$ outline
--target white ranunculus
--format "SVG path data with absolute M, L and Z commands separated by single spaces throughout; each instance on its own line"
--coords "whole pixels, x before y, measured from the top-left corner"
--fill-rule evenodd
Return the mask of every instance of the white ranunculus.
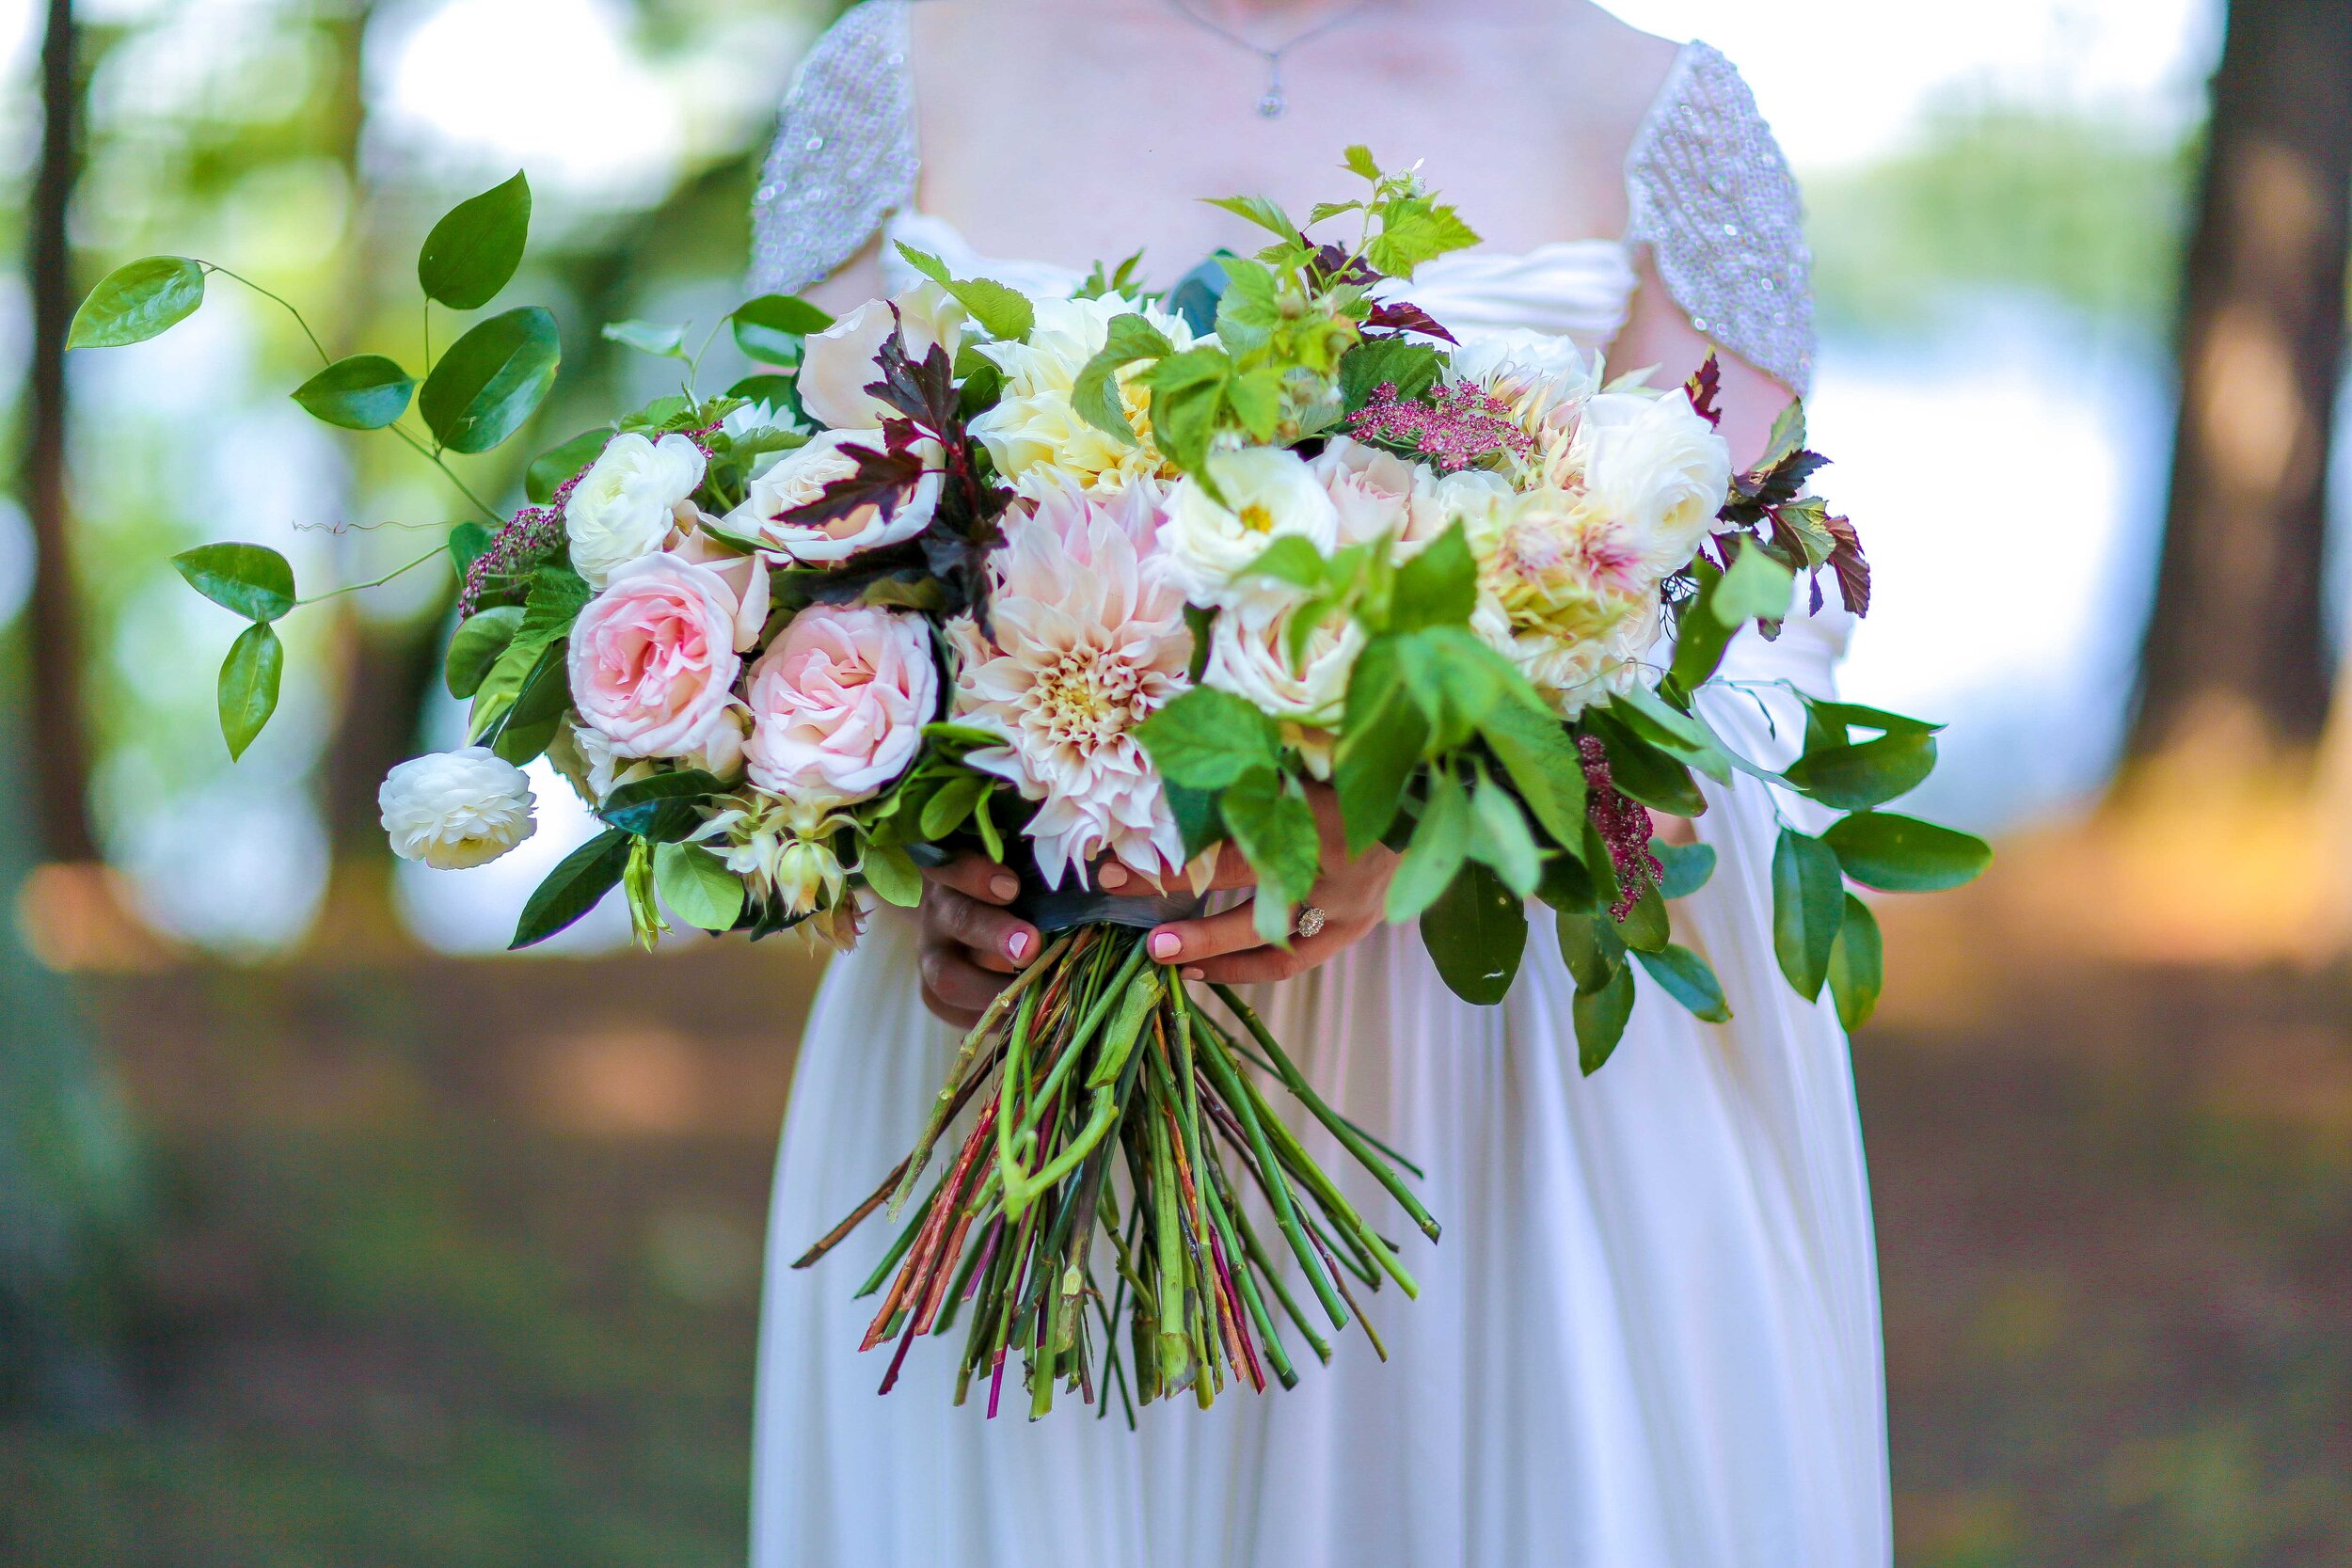
M 749 483 L 745 500 L 719 525 L 730 535 L 805 564 L 831 564 L 864 551 L 903 541 L 921 532 L 937 511 L 946 452 L 938 441 L 922 437 L 911 450 L 923 465 L 922 478 L 901 494 L 896 507 L 885 519 L 880 505 L 864 505 L 848 515 L 813 527 L 790 522 L 787 515 L 818 499 L 827 485 L 856 473 L 857 462 L 845 448 L 881 450 L 882 438 L 872 431 L 827 431 L 819 433 L 803 446 L 785 452 Z
M 1293 620 L 1303 596 L 1278 586 L 1263 586 L 1247 594 L 1219 611 L 1212 627 L 1201 684 L 1239 695 L 1281 724 L 1286 740 L 1296 746 L 1315 776 L 1328 777 L 1332 734 L 1342 720 L 1351 671 L 1367 640 L 1359 621 L 1343 612 L 1326 616 L 1309 635 L 1296 661 L 1290 655 Z
M 378 790 L 383 827 L 397 856 L 440 869 L 466 869 L 498 859 L 534 832 L 534 797 L 522 770 L 481 746 L 454 752 L 430 754 L 396 765 Z
M 592 587 L 602 587 L 612 570 L 662 548 L 676 522 L 676 511 L 703 483 L 707 463 L 700 450 L 684 435 L 672 433 L 654 442 L 639 433 L 615 436 L 573 491 L 565 506 L 564 520 L 574 566 Z
M 943 347 L 951 361 L 958 351 L 966 316 L 963 307 L 938 283 L 928 279 L 888 300 L 869 300 L 804 341 L 797 385 L 804 409 L 827 427 L 845 430 L 874 430 L 898 412 L 864 389 L 882 378 L 878 356 L 894 328 L 901 332 L 909 359 L 919 363 L 933 345 Z
M 1152 441 L 1148 392 L 1136 381 L 1144 366 L 1131 365 L 1115 377 L 1124 413 L 1139 438 L 1130 442 L 1080 418 L 1071 400 L 1076 375 L 1105 343 L 1110 321 L 1122 314 L 1141 314 L 1180 351 L 1196 345 L 1188 325 L 1152 306 L 1108 294 L 1088 299 L 1036 300 L 1034 328 L 1025 341 L 987 343 L 979 350 L 1001 370 L 1005 384 L 998 403 L 971 422 L 970 433 L 985 446 L 999 472 L 1022 494 L 1034 499 L 1066 483 L 1091 493 L 1115 493 L 1141 481 L 1170 478 L 1174 472 Z
M 1226 500 L 1216 500 L 1198 478 L 1188 475 L 1171 488 L 1159 541 L 1174 579 L 1194 603 L 1222 605 L 1233 593 L 1232 576 L 1257 559 L 1275 538 L 1297 535 L 1327 554 L 1339 541 L 1340 516 L 1329 491 L 1300 457 L 1286 449 L 1261 448 L 1212 454 L 1207 468 Z
M 1572 451 L 1589 499 L 1611 517 L 1629 528 L 1649 565 L 1661 576 L 1685 566 L 1712 531 L 1728 495 L 1733 467 L 1727 443 L 1679 389 L 1661 395 L 1634 392 L 1597 394 L 1586 402 Z
M 1525 328 L 1474 336 L 1452 356 L 1447 373 L 1454 379 L 1473 383 L 1509 407 L 1519 425 L 1539 441 L 1564 434 L 1572 425 L 1583 404 L 1599 389 L 1600 362 L 1566 337 Z

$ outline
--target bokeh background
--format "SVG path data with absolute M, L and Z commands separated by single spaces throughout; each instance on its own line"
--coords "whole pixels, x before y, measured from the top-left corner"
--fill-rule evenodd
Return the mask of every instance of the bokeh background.
M 216 259 L 304 303 L 342 350 L 412 341 L 414 242 L 447 203 L 527 166 L 540 198 L 533 256 L 516 293 L 553 304 L 572 335 L 546 445 L 651 373 L 595 338 L 604 319 L 712 320 L 735 302 L 754 168 L 794 60 L 834 7 L 786 0 L 0 0 L 0 426 L 16 482 L 0 500 L 0 1563 L 174 1568 L 690 1568 L 740 1560 L 759 1242 L 773 1138 L 815 964 L 771 942 L 621 953 L 622 926 L 592 920 L 528 959 L 498 955 L 524 894 L 587 828 L 545 781 L 540 836 L 504 863 L 465 875 L 396 872 L 373 821 L 384 768 L 453 722 L 434 677 L 451 588 L 428 572 L 302 620 L 281 717 L 233 769 L 210 718 L 213 670 L 237 625 L 178 583 L 170 554 L 224 534 L 278 546 L 310 583 L 367 578 L 414 551 L 396 520 L 442 519 L 447 500 L 398 450 L 334 438 L 283 399 L 304 364 L 289 324 L 233 290 L 147 348 L 61 360 L 64 316 L 108 266 L 156 250 Z M 1926 810 L 1996 835 L 1997 869 L 1965 895 L 1884 906 L 1895 992 L 1855 1046 L 1883 1254 L 1900 1560 L 1906 1566 L 2345 1564 L 2352 1550 L 2352 702 L 2331 702 L 2352 596 L 2352 435 L 2340 409 L 2352 180 L 2352 7 L 2340 0 L 1621 0 L 1629 20 L 1716 43 L 1742 64 L 1807 186 L 1825 331 L 1814 420 L 1831 496 L 1863 525 L 1883 588 L 1846 673 L 1854 695 L 1952 721 Z M 515 495 L 515 463 L 483 459 L 476 487 Z

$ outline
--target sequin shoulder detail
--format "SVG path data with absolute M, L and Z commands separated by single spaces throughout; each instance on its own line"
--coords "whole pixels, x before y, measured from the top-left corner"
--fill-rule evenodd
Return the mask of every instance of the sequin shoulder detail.
M 1812 258 L 1803 237 L 1801 197 L 1788 166 L 1747 85 L 1723 54 L 1695 41 L 1685 49 L 1628 157 L 1629 243 L 1650 247 L 1664 285 L 1702 334 L 1804 394 L 1809 388 L 1815 344 L 1810 277 Z
M 751 285 L 756 293 L 796 293 L 835 271 L 875 233 L 889 212 L 913 202 L 919 165 L 908 54 L 907 0 L 866 0 L 850 8 L 818 40 L 804 58 L 781 111 L 778 135 L 763 168 L 754 203 Z

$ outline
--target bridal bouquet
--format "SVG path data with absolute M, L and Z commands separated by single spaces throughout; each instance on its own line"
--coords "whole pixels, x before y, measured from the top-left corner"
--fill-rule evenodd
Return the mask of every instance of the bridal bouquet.
M 1550 907 L 1579 990 L 1574 1020 L 1587 1072 L 1606 1063 L 1636 1002 L 1635 970 L 1704 1020 L 1730 1016 L 1705 958 L 1675 942 L 1669 904 L 1708 879 L 1713 852 L 1654 838 L 1649 813 L 1704 814 L 1699 780 L 1804 796 L 1841 814 L 1824 834 L 1783 830 L 1772 866 L 1775 949 L 1790 984 L 1859 1024 L 1882 986 L 1877 927 L 1846 883 L 1907 891 L 1955 886 L 1985 863 L 1979 841 L 1882 808 L 1933 768 L 1934 725 L 1805 694 L 1802 753 L 1776 768 L 1734 752 L 1694 703 L 1740 627 L 1769 635 L 1826 578 L 1857 614 L 1870 577 L 1853 529 L 1804 489 L 1819 464 L 1792 409 L 1755 470 L 1737 473 L 1717 424 L 1712 364 L 1683 388 L 1614 378 L 1564 340 L 1523 335 L 1461 344 L 1409 299 L 1415 267 L 1477 238 L 1452 208 L 1352 148 L 1362 194 L 1296 220 L 1261 198 L 1221 201 L 1274 236 L 1256 256 L 1219 255 L 1163 294 L 1140 287 L 1133 259 L 1063 297 L 1033 297 L 905 251 L 925 282 L 837 319 L 797 298 L 755 298 L 723 324 L 763 372 L 716 396 L 700 390 L 683 328 L 622 322 L 607 336 L 683 366 L 681 389 L 533 461 L 521 508 L 454 527 L 443 553 L 459 582 L 446 685 L 470 706 L 472 745 L 395 768 L 381 795 L 394 850 L 437 867 L 485 863 L 533 831 L 525 765 L 544 755 L 604 823 L 528 900 L 514 945 L 541 942 L 618 888 L 640 932 L 803 929 L 847 946 L 874 902 L 914 906 L 924 865 L 972 849 L 1020 871 L 1048 943 L 963 1038 L 914 1149 L 803 1264 L 884 1208 L 901 1227 L 862 1292 L 881 1297 L 865 1344 L 894 1340 L 885 1392 L 915 1340 L 962 1328 L 958 1400 L 979 1379 L 993 1415 L 1014 1359 L 1035 1416 L 1065 1386 L 1127 1402 L 1296 1378 L 1288 1334 L 1327 1359 L 1326 1330 L 1365 1322 L 1355 1287 L 1415 1286 L 1393 1243 L 1350 1199 L 1282 1115 L 1293 1101 L 1434 1241 L 1406 1161 L 1326 1104 L 1244 1000 L 1150 961 L 1143 931 L 1194 899 L 1225 845 L 1255 872 L 1255 926 L 1271 944 L 1309 932 L 1325 845 L 1310 786 L 1336 803 L 1335 852 L 1398 851 L 1387 916 L 1419 924 L 1438 970 L 1470 1002 L 1499 1003 L 1521 961 L 1531 899 Z M 499 447 L 528 422 L 558 370 L 553 318 L 529 308 L 481 320 L 417 376 L 377 354 L 328 362 L 294 397 L 333 425 L 390 431 L 434 463 Z M 250 621 L 220 673 L 220 718 L 236 752 L 270 717 L 283 655 L 271 625 L 301 602 L 282 556 L 227 543 L 177 558 L 191 585 Z M 427 298 L 461 311 L 487 306 L 519 264 L 531 198 L 520 176 L 444 217 L 419 260 Z M 77 344 L 136 342 L 197 309 L 215 265 L 156 257 L 108 277 L 76 318 Z M 1112 861 L 1166 895 L 1128 900 L 1087 891 Z

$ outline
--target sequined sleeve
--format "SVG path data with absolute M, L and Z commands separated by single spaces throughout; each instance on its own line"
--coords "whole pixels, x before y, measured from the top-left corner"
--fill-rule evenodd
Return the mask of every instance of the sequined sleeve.
M 1628 157 L 1629 241 L 1651 249 L 1660 277 L 1699 332 L 1804 394 L 1809 389 L 1814 350 L 1809 252 L 1803 239 L 1801 201 L 1794 179 L 1746 84 L 1725 56 L 1702 42 L 1687 46 Z
M 755 292 L 796 293 L 835 271 L 873 235 L 890 212 L 913 201 L 918 166 L 912 87 L 908 71 L 906 0 L 866 0 L 850 9 L 819 38 L 803 60 L 780 115 L 778 135 L 763 168 L 754 205 L 751 284 Z

